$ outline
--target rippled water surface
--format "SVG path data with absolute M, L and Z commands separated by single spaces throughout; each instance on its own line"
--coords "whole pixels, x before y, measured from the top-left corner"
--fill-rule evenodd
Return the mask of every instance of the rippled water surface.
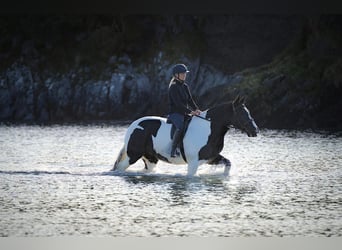
M 143 173 L 143 162 L 139 161 L 128 169 L 128 173 L 119 175 L 110 171 L 121 146 L 127 126 L 110 125 L 66 126 L 57 125 L 48 127 L 32 126 L 0 126 L 0 236 L 51 236 L 74 235 L 111 236 L 321 236 L 342 236 L 342 137 L 335 134 L 262 130 L 258 137 L 250 138 L 238 131 L 232 130 L 227 132 L 223 154 L 233 162 L 229 178 L 222 175 L 223 167 L 204 165 L 199 167 L 199 175 L 192 178 L 185 178 L 186 166 L 175 166 L 165 163 L 159 162 L 154 173 Z

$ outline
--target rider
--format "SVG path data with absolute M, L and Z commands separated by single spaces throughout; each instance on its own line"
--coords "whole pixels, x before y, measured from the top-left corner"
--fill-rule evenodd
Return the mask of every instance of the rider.
M 186 75 L 189 72 L 187 68 L 184 64 L 175 64 L 172 69 L 172 78 L 169 85 L 168 92 L 169 106 L 169 110 L 168 119 L 175 125 L 176 129 L 172 142 L 171 157 L 179 156 L 179 152 L 176 152 L 176 149 L 180 141 L 183 129 L 185 116 L 190 114 L 191 115 L 199 115 L 201 111 L 199 110 L 198 106 L 194 101 L 190 92 L 188 85 L 185 83 Z

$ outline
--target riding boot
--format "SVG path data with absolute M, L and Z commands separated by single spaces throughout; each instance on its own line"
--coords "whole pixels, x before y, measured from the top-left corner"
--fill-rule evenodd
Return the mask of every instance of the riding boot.
M 176 153 L 176 149 L 179 143 L 181 138 L 182 132 L 180 129 L 176 129 L 176 130 L 173 137 L 171 153 L 171 157 L 174 157 L 179 156 L 179 152 L 177 151 Z

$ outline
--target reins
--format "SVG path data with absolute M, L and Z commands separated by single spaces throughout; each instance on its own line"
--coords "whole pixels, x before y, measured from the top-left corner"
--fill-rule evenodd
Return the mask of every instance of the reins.
M 238 122 L 240 126 L 244 128 L 245 126 L 249 121 L 244 121 L 246 122 L 241 123 L 240 119 L 237 119 L 236 116 L 236 109 L 234 105 L 234 103 L 232 103 L 232 107 L 234 116 L 234 119 Z
M 210 118 L 206 118 L 199 115 L 192 115 L 190 116 L 194 116 L 207 121 L 210 122 L 211 122 L 211 119 Z M 236 109 L 233 102 L 232 103 L 232 107 L 234 116 L 235 118 L 236 113 Z M 241 126 L 241 123 L 239 119 L 236 119 L 237 121 L 240 125 Z M 249 122 L 247 120 L 246 122 L 242 124 L 243 126 L 247 123 Z
M 207 121 L 210 122 L 211 122 L 211 119 L 210 118 L 206 118 L 199 115 L 188 115 L 190 116 L 194 116 Z M 193 111 L 192 109 L 191 111 Z
M 212 121 L 208 118 L 203 117 L 198 115 L 191 115 L 199 118 L 200 118 L 209 122 L 210 122 Z

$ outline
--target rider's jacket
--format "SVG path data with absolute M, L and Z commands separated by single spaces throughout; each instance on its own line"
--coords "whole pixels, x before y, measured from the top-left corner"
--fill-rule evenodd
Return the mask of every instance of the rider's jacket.
M 174 113 L 179 113 L 183 115 L 188 114 L 193 110 L 199 109 L 197 105 L 194 101 L 190 92 L 188 85 L 183 81 L 177 80 L 179 79 L 175 79 L 170 83 L 168 91 L 169 105 L 169 114 Z

